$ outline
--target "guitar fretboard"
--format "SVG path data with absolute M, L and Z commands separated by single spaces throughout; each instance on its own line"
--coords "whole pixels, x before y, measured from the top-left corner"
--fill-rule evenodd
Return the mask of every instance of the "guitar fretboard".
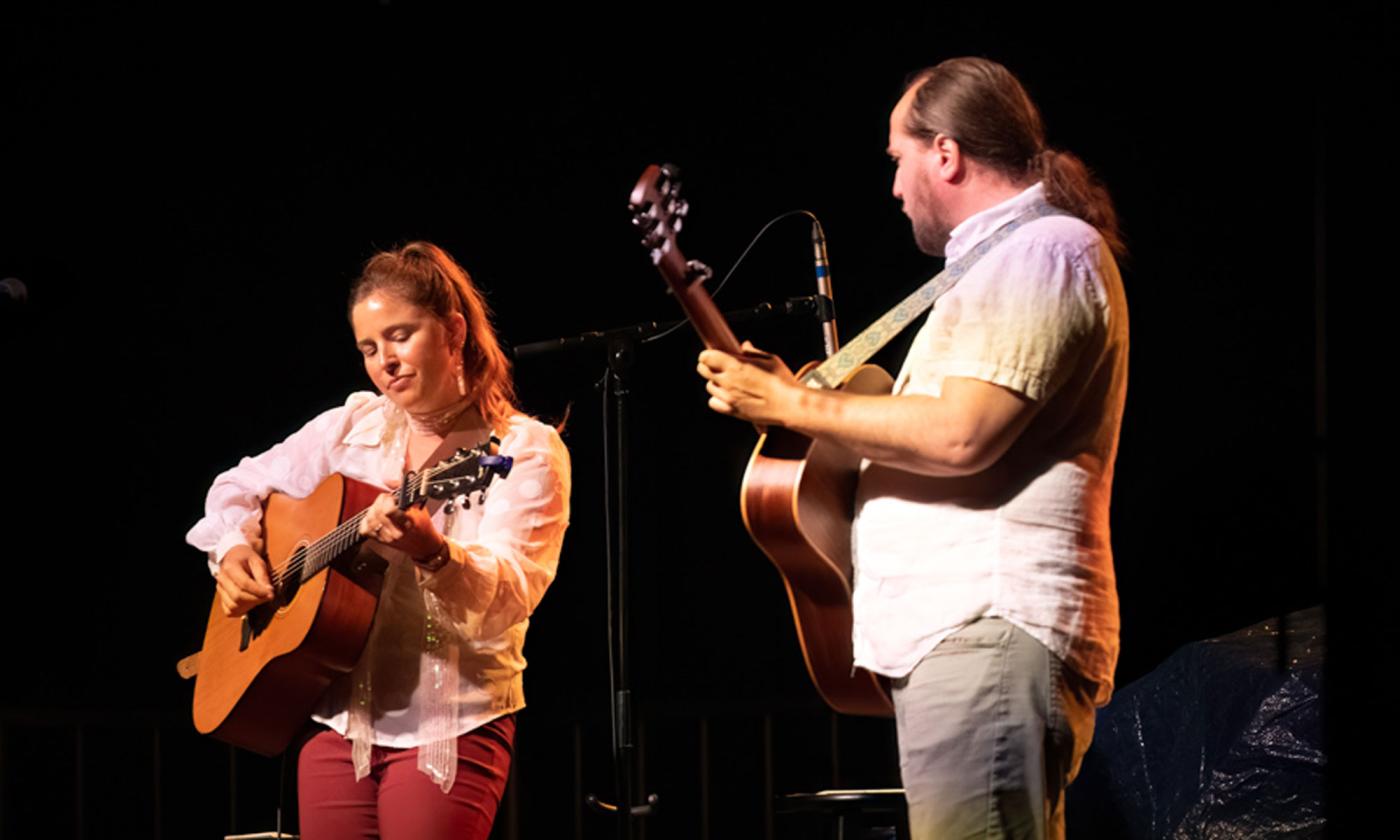
M 274 585 L 280 588 L 291 580 L 296 580 L 298 584 L 305 582 L 327 567 L 345 552 L 359 544 L 365 537 L 359 531 L 367 511 L 362 511 L 348 518 L 329 533 L 306 546 L 301 552 L 295 553 L 285 566 L 274 573 Z M 449 467 L 430 467 L 413 477 L 412 483 L 399 492 L 399 508 L 405 509 L 425 497 L 427 489 L 433 477 Z

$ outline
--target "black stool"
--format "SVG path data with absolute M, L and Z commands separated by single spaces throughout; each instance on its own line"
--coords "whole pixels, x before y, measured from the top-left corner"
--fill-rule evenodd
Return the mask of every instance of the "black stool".
M 814 813 L 826 816 L 833 826 L 835 840 L 909 840 L 906 803 L 903 789 L 878 789 L 874 790 L 828 790 L 811 793 L 788 794 L 777 798 L 776 810 L 780 813 Z

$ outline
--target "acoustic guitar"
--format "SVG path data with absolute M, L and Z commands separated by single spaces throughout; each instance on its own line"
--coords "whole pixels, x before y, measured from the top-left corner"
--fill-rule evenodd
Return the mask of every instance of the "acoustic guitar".
M 761 436 L 747 468 L 741 491 L 741 516 L 752 538 L 775 565 L 785 585 L 806 667 L 819 694 L 834 711 L 852 715 L 893 716 L 886 678 L 853 666 L 851 525 L 861 458 L 850 450 L 827 441 L 818 441 L 783 428 L 770 426 Z M 651 258 L 707 347 L 742 357 L 741 346 L 703 285 L 710 269 L 685 259 L 675 241 L 689 208 L 679 195 L 680 181 L 675 167 L 651 165 L 646 169 L 631 193 L 629 208 Z M 856 368 L 836 386 L 840 389 L 863 394 L 888 394 L 894 382 L 887 372 L 871 364 Z M 799 381 L 815 387 L 825 384 L 814 361 L 797 373 Z
M 182 670 L 197 670 L 193 706 L 196 730 L 265 756 L 281 753 L 304 725 L 330 683 L 353 668 L 363 650 L 373 623 L 387 562 L 364 547 L 359 530 L 366 508 L 385 490 L 334 473 L 303 500 L 273 492 L 264 503 L 264 536 L 275 597 L 241 617 L 226 617 L 216 595 L 196 667 L 182 662 Z M 407 475 L 396 494 L 401 511 L 432 498 L 454 498 L 485 489 L 494 477 L 509 475 L 513 459 L 480 449 L 461 450 L 432 467 Z

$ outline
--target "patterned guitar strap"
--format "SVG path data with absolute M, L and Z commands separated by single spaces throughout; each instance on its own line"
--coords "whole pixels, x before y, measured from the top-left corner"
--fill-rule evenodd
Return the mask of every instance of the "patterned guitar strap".
M 1025 211 L 997 229 L 966 254 L 954 261 L 859 334 L 834 355 L 802 377 L 802 383 L 813 388 L 835 388 L 842 384 L 851 372 L 870 358 L 911 323 L 933 306 L 937 299 L 948 291 L 984 256 L 1024 224 L 1051 215 L 1071 215 L 1041 199 Z

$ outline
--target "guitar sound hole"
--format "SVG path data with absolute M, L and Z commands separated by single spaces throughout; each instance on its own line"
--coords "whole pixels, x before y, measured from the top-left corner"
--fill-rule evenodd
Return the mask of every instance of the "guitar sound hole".
M 271 623 L 275 617 L 289 606 L 294 599 L 301 585 L 307 559 L 307 544 L 299 545 L 283 566 L 284 570 L 274 582 L 275 594 L 272 601 L 259 605 L 248 612 L 242 623 L 240 650 L 246 650 L 249 646 Z

